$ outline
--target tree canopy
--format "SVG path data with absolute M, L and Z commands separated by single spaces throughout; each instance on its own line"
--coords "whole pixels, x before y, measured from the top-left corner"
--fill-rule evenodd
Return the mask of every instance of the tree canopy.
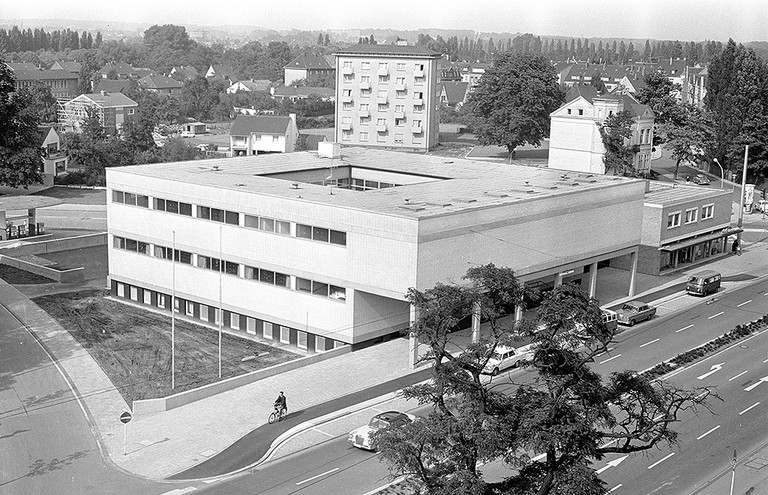
M 681 161 L 699 162 L 705 159 L 707 150 L 711 148 L 715 139 L 713 119 L 711 114 L 707 111 L 688 104 L 684 104 L 676 107 L 670 112 L 666 122 L 660 125 L 658 130 L 665 147 L 676 161 L 674 176 L 676 180 Z
M 551 63 L 545 57 L 526 54 L 502 54 L 483 75 L 478 86 L 470 98 L 470 104 L 473 110 L 473 129 L 482 144 L 506 146 L 511 154 L 517 147 L 526 143 L 537 146 L 548 136 L 550 123 L 549 114 L 557 108 L 564 100 L 564 95 L 557 83 L 557 76 Z
M 604 323 L 598 303 L 574 285 L 562 285 L 543 297 L 537 322 L 515 322 L 502 318 L 524 302 L 526 291 L 510 269 L 488 265 L 470 269 L 465 277 L 469 285 L 439 284 L 429 290 L 409 290 L 408 299 L 415 307 L 417 316 L 410 330 L 430 350 L 420 358 L 433 364 L 431 381 L 406 388 L 403 396 L 434 408 L 428 416 L 403 427 L 383 429 L 373 434 L 374 445 L 388 463 L 393 476 L 407 475 L 425 494 L 468 494 L 515 493 L 524 495 L 573 494 L 605 495 L 605 488 L 591 464 L 607 454 L 640 452 L 661 444 L 674 444 L 678 434 L 672 429 L 681 411 L 707 405 L 709 389 L 681 390 L 665 382 L 651 380 L 631 370 L 613 373 L 605 379 L 588 367 L 597 355 L 606 351 L 616 332 Z M 499 345 L 515 345 L 523 339 L 531 341 L 533 359 L 525 365 L 535 376 L 504 393 L 483 368 Z M 484 319 L 490 322 L 490 332 L 475 343 L 463 346 L 452 338 L 455 325 L 479 306 Z M 485 483 L 477 463 L 502 460 L 516 472 L 499 484 Z M 544 453 L 543 461 L 533 458 Z
M 670 117 L 672 113 L 678 105 L 676 94 L 681 90 L 680 86 L 671 82 L 671 81 L 663 71 L 655 71 L 646 75 L 644 79 L 646 85 L 637 91 L 637 100 L 641 103 L 649 106 L 654 113 L 655 121 L 655 125 L 660 125 L 665 123 Z
M 632 129 L 633 119 L 628 111 L 624 111 L 611 115 L 601 124 L 597 123 L 605 151 L 603 158 L 606 173 L 612 170 L 616 174 L 634 173 L 633 158 L 633 153 L 628 147 L 627 143 L 632 134 Z

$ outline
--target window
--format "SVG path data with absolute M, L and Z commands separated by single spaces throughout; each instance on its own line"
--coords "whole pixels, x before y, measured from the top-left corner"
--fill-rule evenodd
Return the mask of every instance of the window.
M 303 331 L 297 331 L 297 346 L 302 349 L 307 349 L 307 333 Z
M 685 215 L 685 223 L 687 224 L 694 223 L 697 221 L 698 217 L 698 208 L 693 208 L 691 209 L 687 209 Z
M 165 200 L 163 199 L 158 198 L 154 198 L 154 204 L 153 206 L 155 210 L 158 210 L 165 211 Z
M 338 300 L 345 301 L 346 297 L 346 292 L 345 288 L 331 285 L 329 287 L 329 298 Z
M 239 330 L 240 328 L 240 315 L 235 313 L 231 313 L 230 320 L 230 326 L 232 329 Z
M 343 82 L 346 83 L 350 83 L 354 82 L 354 75 L 352 74 L 343 74 Z
M 419 71 L 423 71 L 424 69 L 424 64 L 416 63 L 414 66 L 414 70 Z
M 185 304 L 185 314 L 188 316 L 194 316 L 194 303 L 190 301 L 186 301 Z
M 397 144 L 403 144 L 403 134 L 397 134 L 397 132 L 394 136 L 394 142 Z
M 192 253 L 180 250 L 176 250 L 174 258 L 176 262 L 187 264 L 191 265 L 192 261 Z
M 366 75 L 362 75 L 360 78 L 360 82 L 364 84 L 369 84 L 370 82 L 370 76 Z
M 225 273 L 226 273 L 230 275 L 238 276 L 239 272 L 239 264 L 227 261 L 225 261 Z
M 362 70 L 370 70 L 370 62 L 362 62 L 361 65 Z
M 277 272 L 275 272 L 275 279 L 274 284 L 277 286 L 285 287 L 289 287 L 289 284 L 290 278 L 288 275 Z
M 396 80 L 396 84 L 399 85 L 405 85 L 405 77 L 397 77 Z
M 312 227 L 307 225 L 299 224 L 297 224 L 297 227 L 296 236 L 302 238 L 306 238 L 311 239 L 312 237 Z
M 386 112 L 388 109 L 388 104 L 386 103 L 379 103 L 378 106 L 378 111 L 381 112 Z
M 290 342 L 290 329 L 287 327 L 281 325 L 280 328 L 280 342 L 282 343 L 289 344 Z
M 353 105 L 352 102 L 343 102 L 343 104 L 342 109 L 346 111 L 350 111 L 353 109 Z
M 322 352 L 326 350 L 326 341 L 325 337 L 316 336 L 315 339 L 315 351 L 318 352 Z
M 384 132 L 377 132 L 377 142 L 386 142 L 386 140 L 387 134 L 385 130 Z
M 343 68 L 350 69 L 354 68 L 353 67 L 353 62 L 351 61 L 344 61 L 343 64 Z
M 330 243 L 335 244 L 342 245 L 346 245 L 346 233 L 340 231 L 330 230 Z
M 360 124 L 363 125 L 369 125 L 371 120 L 370 116 L 365 116 L 367 117 L 360 117 Z
M 210 220 L 223 223 L 224 221 L 224 210 L 214 208 L 210 208 Z
M 425 81 L 425 78 L 423 77 L 415 77 L 414 80 L 415 85 L 423 85 Z
M 403 127 L 405 124 L 405 118 L 396 118 L 395 121 L 395 126 L 398 127 Z
M 296 290 L 311 293 L 312 291 L 312 281 L 310 280 L 297 277 L 296 280 Z
M 415 99 L 419 100 L 423 98 L 423 92 L 414 92 L 413 95 L 414 99 Z
M 352 96 L 351 89 L 343 89 L 342 92 L 342 96 L 346 97 L 350 97 Z
M 380 62 L 378 67 L 379 69 L 379 71 L 387 71 L 388 69 L 388 63 L 384 62 Z
M 406 97 L 406 90 L 396 90 L 396 98 L 398 99 L 402 99 Z
M 135 205 L 136 203 L 136 194 L 126 192 L 124 195 L 124 203 L 126 204 Z
M 369 104 L 365 103 L 361 103 L 359 108 L 360 112 L 365 112 L 366 114 L 369 110 Z
M 387 75 L 379 75 L 378 80 L 379 83 L 381 84 L 385 84 L 389 82 L 389 76 Z
M 405 108 L 404 105 L 400 104 L 402 105 L 396 105 L 395 108 L 395 112 L 400 113 L 404 113 Z
M 371 90 L 367 88 L 364 88 L 360 90 L 360 96 L 363 98 L 370 98 L 371 94 Z
M 197 217 L 202 219 L 206 219 L 209 220 L 210 218 L 210 208 L 208 207 L 202 206 L 198 206 L 198 210 Z
M 583 116 L 584 114 L 584 110 L 582 109 L 578 109 L 578 114 L 579 116 Z
M 359 135 L 359 141 L 362 142 L 367 142 L 368 140 L 368 132 L 360 132 Z
M 154 257 L 165 259 L 169 260 L 172 259 L 172 252 L 171 248 L 155 245 L 154 252 Z
M 150 305 L 151 303 L 151 293 L 150 291 L 145 289 L 144 291 L 143 289 L 143 303 L 147 305 Z
M 124 193 L 121 191 L 113 190 L 112 195 L 112 200 L 113 202 L 124 203 Z
M 351 124 L 351 116 L 346 116 L 342 117 L 342 123 L 345 124 Z
M 135 111 L 135 109 L 133 108 L 128 108 L 127 110 L 127 114 L 130 115 L 134 115 Z
M 166 296 L 163 294 L 158 294 L 157 297 L 157 307 L 163 309 L 167 308 L 166 307 Z
M 681 223 L 681 213 L 679 212 L 676 212 L 668 214 L 667 226 L 668 230 L 670 228 L 679 227 Z
M 701 220 L 704 220 L 713 218 L 713 216 L 714 204 L 711 204 L 707 205 L 703 205 L 702 208 Z
M 417 119 L 416 119 L 412 121 L 412 127 L 416 128 L 421 127 L 422 121 Z
M 207 305 L 203 305 L 201 304 L 199 308 L 200 314 L 199 316 L 202 321 L 206 321 L 207 322 L 209 318 L 209 308 Z
M 414 105 L 413 110 L 414 108 L 414 113 L 423 113 L 424 106 L 422 105 Z
M 351 140 L 352 136 L 352 131 L 350 130 L 343 130 L 342 133 L 342 140 L 346 141 Z
M 125 297 L 125 284 L 121 283 L 117 283 L 117 295 L 120 297 Z
M 568 108 L 567 110 L 567 114 L 570 115 L 572 114 L 572 109 Z
M 273 324 L 269 322 L 264 322 L 263 325 L 263 335 L 265 338 L 272 339 L 273 337 Z
M 317 227 L 313 227 L 313 231 L 312 236 L 313 240 L 325 242 L 328 242 L 329 238 L 329 233 L 328 229 Z
M 179 211 L 179 203 L 176 201 L 168 200 L 167 199 L 165 203 L 166 207 L 166 211 L 170 213 L 174 213 L 177 214 Z
M 258 280 L 258 268 L 251 267 L 246 265 L 244 268 L 244 278 L 247 279 Z
M 283 235 L 289 235 L 291 234 L 290 227 L 290 223 L 291 222 L 275 220 L 275 233 L 277 233 Z
M 377 126 L 386 126 L 386 118 L 378 118 L 377 121 Z
M 397 63 L 396 68 L 398 71 L 402 71 L 406 70 L 406 64 L 403 62 L 399 62 L 401 63 Z
M 275 221 L 272 219 L 268 218 L 260 217 L 260 224 L 259 229 L 265 231 L 270 232 L 274 232 L 274 225 Z

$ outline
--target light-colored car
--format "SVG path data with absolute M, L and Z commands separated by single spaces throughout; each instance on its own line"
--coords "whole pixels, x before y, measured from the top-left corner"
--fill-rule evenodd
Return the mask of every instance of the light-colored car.
M 368 424 L 351 431 L 348 436 L 348 441 L 355 447 L 366 450 L 374 450 L 372 445 L 371 434 L 376 431 L 391 426 L 397 427 L 408 424 L 416 420 L 416 416 L 408 413 L 404 413 L 396 411 L 388 411 L 376 415 L 372 417 Z
M 190 131 L 188 131 L 184 130 L 186 131 L 181 131 L 180 136 L 180 137 L 185 138 L 193 138 L 195 137 L 195 133 Z
M 693 182 L 698 185 L 708 185 L 711 183 L 710 182 L 709 178 L 702 174 L 698 174 L 693 177 Z
M 617 312 L 617 320 L 619 324 L 632 326 L 639 322 L 651 319 L 656 313 L 656 309 L 641 301 L 636 300 L 624 303 L 622 307 Z
M 532 361 L 534 352 L 529 345 L 518 348 L 502 346 L 497 346 L 496 350 L 489 359 L 483 370 L 486 373 L 490 373 L 495 376 L 501 371 L 511 368 L 516 368 L 527 361 Z

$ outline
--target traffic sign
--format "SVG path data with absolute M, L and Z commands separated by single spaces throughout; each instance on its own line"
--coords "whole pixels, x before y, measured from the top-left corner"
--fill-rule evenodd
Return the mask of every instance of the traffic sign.
M 120 421 L 125 424 L 127 424 L 132 418 L 132 416 L 130 412 L 126 411 L 122 413 L 120 417 Z

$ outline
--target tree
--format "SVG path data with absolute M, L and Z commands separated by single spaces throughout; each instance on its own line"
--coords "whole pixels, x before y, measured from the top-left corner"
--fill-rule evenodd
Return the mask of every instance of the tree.
M 23 112 L 33 114 L 37 122 L 42 123 L 55 123 L 57 120 L 57 100 L 53 95 L 50 87 L 42 83 L 38 82 L 29 88 L 24 89 L 20 92 L 25 94 L 21 97 L 28 103 Z
M 37 127 L 39 122 L 34 112 L 24 111 L 32 103 L 30 93 L 22 93 L 15 91 L 15 82 L 11 71 L 0 58 L 0 184 L 15 188 L 20 187 L 26 188 L 33 184 L 42 183 L 41 167 L 43 152 L 41 146 L 41 140 Z
M 706 151 L 711 148 L 715 140 L 714 122 L 710 113 L 692 105 L 687 104 L 679 106 L 659 128 L 659 133 L 662 137 L 665 149 L 669 150 L 676 160 L 674 177 L 676 180 L 681 161 L 698 162 L 704 159 Z
M 591 77 L 590 81 L 590 85 L 596 89 L 599 94 L 603 94 L 607 92 L 607 89 L 602 79 L 600 71 L 596 71 Z
M 641 103 L 649 106 L 654 113 L 655 120 L 655 124 L 660 125 L 665 123 L 671 114 L 678 106 L 676 94 L 681 90 L 680 86 L 672 83 L 663 71 L 656 71 L 644 76 L 645 86 L 638 91 L 637 96 L 637 100 Z
M 540 55 L 522 54 L 502 54 L 484 74 L 477 88 L 470 98 L 474 117 L 473 128 L 481 143 L 506 146 L 512 158 L 515 148 L 526 143 L 539 147 L 541 140 L 549 135 L 550 115 L 564 100 L 564 95 L 557 83 L 557 77 L 553 67 L 546 58 Z
M 559 286 L 543 299 L 537 322 L 511 322 L 502 318 L 523 302 L 526 291 L 510 269 L 489 265 L 469 269 L 465 278 L 469 286 L 439 284 L 424 291 L 410 289 L 407 298 L 416 308 L 418 314 L 410 330 L 429 350 L 420 360 L 433 363 L 431 381 L 404 389 L 404 397 L 435 406 L 429 416 L 399 428 L 379 430 L 373 434 L 373 444 L 388 463 L 393 476 L 407 475 L 427 494 L 467 494 L 514 493 L 522 495 L 568 493 L 603 495 L 606 489 L 591 464 L 607 454 L 641 452 L 662 444 L 674 444 L 678 434 L 672 429 L 682 410 L 699 410 L 713 395 L 709 389 L 682 390 L 631 371 L 614 372 L 605 381 L 588 366 L 597 355 L 606 351 L 616 332 L 603 322 L 599 303 L 574 285 Z M 519 385 L 513 393 L 502 393 L 486 378 L 485 365 L 498 345 L 511 345 L 521 338 L 532 340 L 533 360 L 526 364 L 536 375 L 534 382 Z M 450 331 L 479 304 L 482 318 L 489 321 L 490 332 L 481 341 L 464 347 L 457 355 Z M 517 471 L 498 485 L 484 482 L 477 463 L 502 460 Z M 544 461 L 533 461 L 535 454 L 545 454 Z
M 611 170 L 618 174 L 630 173 L 634 171 L 633 162 L 633 154 L 626 144 L 632 134 L 632 129 L 633 119 L 628 111 L 624 111 L 611 115 L 601 124 L 597 123 L 605 151 L 603 158 L 606 173 Z

